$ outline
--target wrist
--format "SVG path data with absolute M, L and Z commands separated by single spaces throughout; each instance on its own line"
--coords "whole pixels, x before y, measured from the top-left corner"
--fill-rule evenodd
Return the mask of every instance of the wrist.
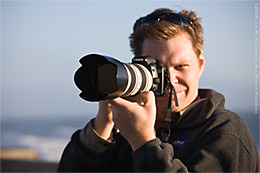
M 114 124 L 112 120 L 112 122 L 110 121 L 105 121 L 103 120 L 97 116 L 93 123 L 93 128 L 98 135 L 102 138 L 106 140 L 111 136 L 111 134 Z

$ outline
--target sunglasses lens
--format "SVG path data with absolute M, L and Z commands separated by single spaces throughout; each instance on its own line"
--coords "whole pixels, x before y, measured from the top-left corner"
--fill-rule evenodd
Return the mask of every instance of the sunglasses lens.
M 180 25 L 188 26 L 190 22 L 189 21 L 186 17 L 179 14 L 173 13 L 160 13 L 156 14 L 151 14 L 147 16 L 143 19 L 140 22 L 140 27 L 144 27 L 146 25 L 154 24 L 156 22 L 163 21 L 167 21 L 175 24 Z
M 140 25 L 144 25 L 146 24 L 150 25 L 148 24 L 153 24 L 160 19 L 160 15 L 158 14 L 153 14 L 155 15 L 150 15 L 146 16 L 142 21 L 141 19 Z
M 181 18 L 177 19 L 168 19 L 167 21 L 175 24 L 180 25 L 188 26 L 189 24 L 189 22 L 188 21 Z

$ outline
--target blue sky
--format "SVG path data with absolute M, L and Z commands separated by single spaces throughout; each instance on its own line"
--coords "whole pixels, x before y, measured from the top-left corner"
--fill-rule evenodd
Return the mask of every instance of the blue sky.
M 260 64 L 256 60 L 259 56 L 259 50 L 255 41 L 257 37 L 255 26 L 257 9 L 259 5 L 259 1 L 127 1 L 60 1 L 1 1 L 1 118 L 30 117 L 40 116 L 48 117 L 95 116 L 97 109 L 97 103 L 86 102 L 78 97 L 79 91 L 74 84 L 73 79 L 74 73 L 80 65 L 78 61 L 82 56 L 93 52 L 111 56 L 116 58 L 123 62 L 130 62 L 133 55 L 130 51 L 128 38 L 132 30 L 132 26 L 137 18 L 151 12 L 157 8 L 166 7 L 179 11 L 183 9 L 196 11 L 202 19 L 202 24 L 204 28 L 204 34 L 205 44 L 204 48 L 206 65 L 205 70 L 200 82 L 200 88 L 213 88 L 225 95 L 227 108 L 236 112 L 241 111 L 253 111 L 257 106 L 259 97 L 256 97 L 255 87 L 259 85 L 254 82 L 259 82 L 256 76 L 259 71 L 255 72 L 255 66 Z

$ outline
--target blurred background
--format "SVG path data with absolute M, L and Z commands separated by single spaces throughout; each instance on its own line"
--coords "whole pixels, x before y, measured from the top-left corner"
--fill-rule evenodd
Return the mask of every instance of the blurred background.
M 206 65 L 205 70 L 200 82 L 200 88 L 212 88 L 225 95 L 227 108 L 237 113 L 246 121 L 259 149 L 259 69 L 259 1 L 162 1 L 156 0 L 150 1 L 146 0 L 130 1 L 63 1 L 59 0 L 53 1 L 49 0 L 43 1 L 11 1 L 1 0 L 1 150 L 18 148 L 33 149 L 38 153 L 37 159 L 47 161 L 58 162 L 62 152 L 73 132 L 85 126 L 88 121 L 96 115 L 98 104 L 84 101 L 78 96 L 80 92 L 76 87 L 73 80 L 74 73 L 80 65 L 78 60 L 83 56 L 90 53 L 98 53 L 111 56 L 123 62 L 129 62 L 133 56 L 130 50 L 128 37 L 132 31 L 132 27 L 136 19 L 149 13 L 158 8 L 169 8 L 179 11 L 183 9 L 195 11 L 202 20 L 204 31 L 205 44 L 204 48 Z

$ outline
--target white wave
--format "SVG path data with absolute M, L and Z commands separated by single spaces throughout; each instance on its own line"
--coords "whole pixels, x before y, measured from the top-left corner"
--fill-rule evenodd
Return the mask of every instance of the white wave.
M 64 150 L 64 148 L 68 142 L 66 139 L 51 137 L 42 137 L 30 135 L 24 135 L 19 137 L 18 142 L 23 145 L 27 147 L 36 149 L 39 153 L 40 160 L 52 161 L 56 162 L 60 159 L 62 151 Z
M 59 126 L 55 128 L 56 132 L 59 136 L 70 137 L 72 134 L 73 133 L 75 132 L 75 127 L 69 126 Z
M 1 138 L 1 148 L 32 148 L 36 150 L 39 154 L 39 159 L 41 160 L 54 162 L 58 162 L 65 147 L 69 141 L 70 136 L 64 137 L 47 137 L 32 135 L 24 134 L 20 134 L 9 132 L 5 132 L 7 133 L 2 133 Z

